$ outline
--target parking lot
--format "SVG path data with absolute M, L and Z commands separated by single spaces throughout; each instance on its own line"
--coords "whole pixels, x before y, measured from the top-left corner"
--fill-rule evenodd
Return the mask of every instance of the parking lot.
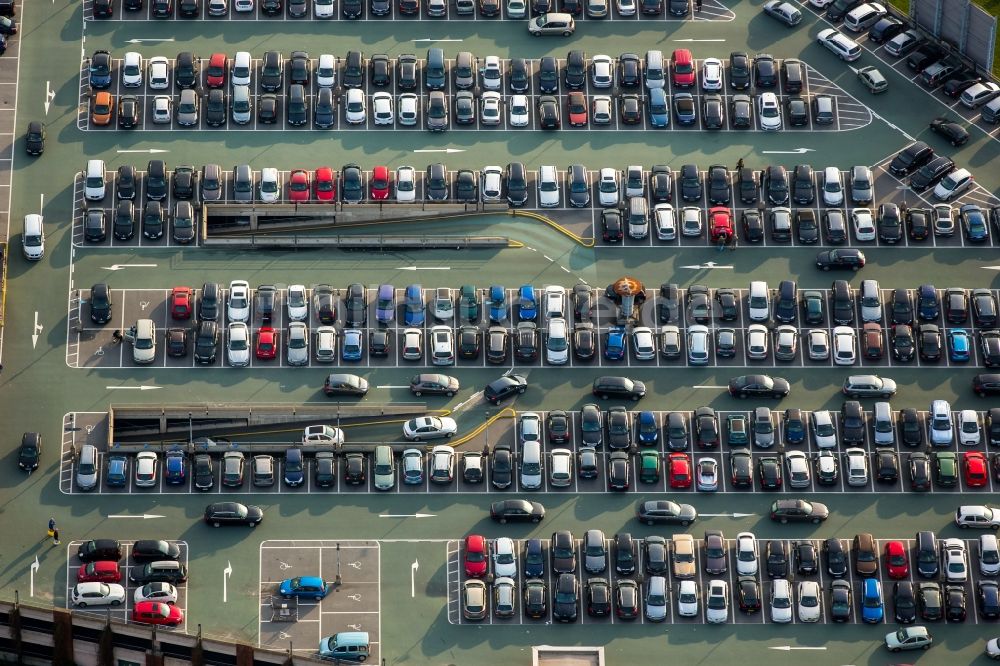
M 125 622 L 132 622 L 132 612 L 135 605 L 134 598 L 137 588 L 143 587 L 132 582 L 130 575 L 132 568 L 145 566 L 132 560 L 131 555 L 132 540 L 119 540 L 125 557 L 120 564 L 121 578 L 120 584 L 125 588 L 125 604 L 117 607 L 98 607 L 81 609 L 73 606 L 71 599 L 73 589 L 76 584 L 78 571 L 82 565 L 77 555 L 77 551 L 84 541 L 68 541 L 67 546 L 65 607 L 79 613 L 85 613 L 102 617 L 106 617 Z M 185 615 L 184 621 L 175 628 L 159 626 L 157 630 L 164 629 L 188 633 L 187 617 L 188 609 L 188 582 L 175 586 L 178 594 L 176 605 Z M 168 543 L 176 544 L 180 549 L 179 561 L 189 568 L 189 551 L 188 542 L 181 540 L 168 540 Z
M 380 545 L 378 541 L 347 540 L 266 540 L 260 543 L 259 626 L 258 645 L 283 650 L 291 645 L 296 652 L 314 653 L 321 638 L 345 631 L 364 631 L 368 633 L 371 647 L 369 658 L 373 664 L 380 662 L 381 620 Z M 323 600 L 284 601 L 275 591 L 283 580 L 299 576 L 319 576 L 333 588 Z
M 513 124 L 509 60 L 501 60 L 502 77 L 496 90 L 502 94 L 498 123 L 484 123 L 480 98 L 486 85 L 479 81 L 473 88 L 476 111 L 470 123 L 461 124 L 457 117 L 455 59 L 446 60 L 446 84 L 443 90 L 450 111 L 448 131 L 520 132 L 549 130 L 541 128 L 538 107 L 541 96 L 550 95 L 558 100 L 562 132 L 659 131 L 720 131 L 706 127 L 703 115 L 706 94 L 722 98 L 724 122 L 721 131 L 761 131 L 756 102 L 751 103 L 747 128 L 733 124 L 733 96 L 776 92 L 782 113 L 784 133 L 855 131 L 873 122 L 870 109 L 806 62 L 801 93 L 788 95 L 787 84 L 767 88 L 755 85 L 737 92 L 728 85 L 729 59 L 724 59 L 723 86 L 718 92 L 704 91 L 697 86 L 681 90 L 668 76 L 665 90 L 671 117 L 668 127 L 655 127 L 650 117 L 648 96 L 644 87 L 626 88 L 613 84 L 597 88 L 589 71 L 582 89 L 592 118 L 583 126 L 572 126 L 567 102 L 566 59 L 559 58 L 557 91 L 542 93 L 539 59 L 528 60 L 527 124 Z M 372 84 L 370 59 L 363 65 L 366 114 L 363 122 L 350 124 L 347 117 L 346 93 L 343 89 L 345 58 L 338 55 L 333 102 L 338 108 L 331 127 L 318 127 L 313 111 L 321 88 L 315 75 L 305 87 L 306 123 L 297 126 L 287 123 L 286 108 L 291 78 L 287 54 L 281 86 L 273 92 L 261 88 L 262 54 L 255 54 L 250 82 L 252 117 L 248 124 L 237 124 L 232 118 L 231 88 L 225 85 L 225 116 L 220 126 L 209 125 L 206 118 L 209 92 L 206 81 L 209 59 L 201 57 L 198 91 L 201 106 L 195 125 L 179 126 L 175 113 L 163 122 L 153 119 L 154 97 L 169 96 L 172 110 L 177 110 L 181 92 L 175 89 L 152 89 L 147 76 L 139 87 L 125 87 L 122 82 L 122 58 L 113 59 L 110 93 L 116 101 L 123 95 L 133 95 L 139 100 L 140 122 L 133 129 L 122 129 L 115 113 L 109 125 L 94 125 L 91 113 L 92 97 L 97 91 L 90 86 L 90 58 L 81 64 L 78 128 L 85 131 L 236 131 L 373 131 L 377 132 L 426 131 L 429 90 L 424 77 L 426 59 L 418 60 L 416 89 L 408 91 L 399 87 L 397 58 L 389 59 L 392 84 L 381 87 Z M 691 125 L 681 124 L 673 110 L 677 92 L 693 94 L 699 120 Z M 382 92 L 391 94 L 394 120 L 387 124 L 376 123 L 372 95 Z M 637 95 L 640 100 L 641 122 L 634 124 L 623 121 L 620 98 L 625 95 Z M 833 98 L 834 116 L 829 123 L 817 123 L 813 100 L 819 95 Z M 404 94 L 417 93 L 416 114 L 412 124 L 403 124 L 398 116 Z M 803 100 L 810 111 L 803 124 L 794 127 L 786 105 L 791 98 Z M 611 115 L 606 124 L 595 123 L 593 101 L 599 95 L 611 99 Z M 266 122 L 258 114 L 263 96 L 273 98 L 277 115 Z M 318 58 L 311 58 L 311 73 L 318 71 Z M 774 64 L 778 69 L 785 60 L 777 58 Z M 699 72 L 703 61 L 694 61 Z M 170 60 L 169 72 L 173 72 L 174 60 Z
M 645 595 L 650 572 L 644 559 L 645 551 L 640 538 L 636 540 L 634 553 L 636 572 L 632 577 L 615 573 L 613 540 L 606 538 L 607 568 L 600 574 L 587 573 L 578 560 L 575 573 L 579 581 L 580 597 L 577 623 L 585 625 L 626 623 L 658 625 L 645 617 Z M 661 574 L 668 578 L 667 624 L 688 625 L 705 624 L 705 604 L 709 581 L 719 579 L 728 583 L 730 593 L 727 623 L 744 624 L 765 624 L 773 622 L 769 603 L 774 583 L 767 575 L 764 557 L 764 539 L 758 538 L 760 567 L 753 577 L 759 587 L 762 610 L 748 613 L 741 611 L 738 602 L 735 539 L 726 539 L 726 558 L 729 564 L 726 574 L 713 576 L 704 571 L 704 540 L 696 539 L 695 560 L 697 571 L 694 577 L 700 595 L 697 616 L 685 617 L 678 614 L 678 590 L 681 580 L 668 565 Z M 515 612 L 511 618 L 497 617 L 491 601 L 486 619 L 480 622 L 469 621 L 462 616 L 461 588 L 467 579 L 463 566 L 465 551 L 464 541 L 456 540 L 448 542 L 448 619 L 452 624 L 475 625 L 531 625 L 556 623 L 552 616 L 554 575 L 547 564 L 552 542 L 543 538 L 544 572 L 541 578 L 549 595 L 546 616 L 535 619 L 524 613 L 522 593 L 526 579 L 522 568 L 524 539 L 514 539 L 518 565 L 516 581 Z M 594 578 L 602 578 L 615 586 L 622 580 L 633 580 L 639 585 L 640 615 L 634 620 L 623 620 L 613 611 L 603 617 L 589 616 L 587 610 L 587 582 Z M 967 623 L 975 624 L 995 622 L 980 616 L 977 594 L 978 582 L 995 581 L 995 577 L 983 577 L 975 565 L 978 540 L 965 540 L 967 556 L 971 564 L 968 580 L 962 584 L 967 600 Z M 794 605 L 798 602 L 798 582 L 815 580 L 823 592 L 819 625 L 835 624 L 830 617 L 830 584 L 835 579 L 821 565 L 813 575 L 796 573 L 794 563 L 789 561 L 787 577 L 792 583 Z M 893 590 L 896 580 L 908 580 L 915 588 L 922 583 L 938 581 L 921 577 L 914 572 L 915 566 L 911 564 L 907 578 L 893 579 L 888 577 L 883 556 L 879 570 L 885 612 L 878 625 L 894 624 Z M 851 566 L 843 580 L 850 582 L 852 603 L 849 624 L 862 623 L 863 578 Z M 913 539 L 900 539 L 905 546 L 909 561 L 915 563 L 916 548 Z M 851 538 L 843 535 L 839 539 L 851 562 Z M 576 539 L 577 560 L 583 559 L 582 540 Z M 876 539 L 877 553 L 881 554 L 888 539 Z M 777 539 L 787 544 L 790 554 L 793 546 L 801 540 Z M 792 624 L 803 624 L 797 612 L 792 612 Z M 821 540 L 812 539 L 818 555 Z
M 18 93 L 18 79 L 20 68 L 20 53 L 21 35 L 16 34 L 6 36 L 6 50 L 3 55 L 4 67 L 0 68 L 0 230 L 3 240 L 7 240 L 10 234 L 10 228 L 12 193 L 13 167 L 15 148 L 21 145 L 15 138 L 19 132 L 24 131 L 17 125 L 16 108 Z M 21 160 L 25 159 L 22 153 Z

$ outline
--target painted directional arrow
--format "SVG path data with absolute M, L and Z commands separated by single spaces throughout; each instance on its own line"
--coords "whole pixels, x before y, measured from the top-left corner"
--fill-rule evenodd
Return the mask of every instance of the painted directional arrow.
M 411 598 L 415 598 L 415 575 L 418 570 L 419 566 L 419 562 L 415 559 L 411 566 Z
M 105 267 L 100 267 L 105 270 L 116 271 L 121 270 L 125 268 L 153 268 L 157 267 L 157 264 L 115 264 Z
M 449 38 L 417 38 L 410 41 L 417 43 L 444 42 L 463 42 L 463 39 Z
M 43 102 L 45 115 L 47 115 L 49 111 L 51 102 L 54 98 L 56 93 L 50 89 L 50 81 L 46 81 L 46 94 L 44 104 Z
M 144 519 L 142 520 L 157 518 L 161 518 L 166 517 L 162 515 L 152 514 L 115 514 L 113 515 L 108 515 L 107 518 L 118 519 Z
M 126 43 L 133 44 L 137 44 L 147 42 L 174 42 L 176 38 L 135 38 L 127 41 Z
M 436 514 L 414 513 L 416 514 L 379 514 L 379 517 L 390 518 L 407 518 L 412 517 L 417 518 L 436 517 Z
M 675 39 L 671 41 L 682 43 L 687 43 L 710 42 L 723 42 L 727 41 L 724 38 L 704 39 L 684 38 L 686 39 Z
M 115 152 L 122 154 L 136 153 L 149 154 L 157 154 L 170 152 L 165 149 L 158 149 L 152 148 L 150 149 L 126 149 L 124 150 L 120 149 Z
M 128 386 L 110 385 L 106 386 L 106 390 L 138 390 L 142 391 L 158 389 L 163 387 L 152 385 Z
M 710 261 L 699 265 L 684 265 L 679 267 L 681 268 L 692 269 L 696 270 L 703 269 L 711 269 L 715 268 L 722 269 L 732 269 L 735 267 L 732 265 L 717 265 L 714 261 Z
M 430 270 L 439 271 L 446 270 L 450 270 L 450 267 L 442 266 L 429 266 L 425 267 L 411 266 L 406 267 L 397 267 L 396 270 L 407 271 Z
M 444 153 L 448 154 L 461 153 L 466 151 L 464 149 L 448 148 L 444 148 L 440 149 L 416 149 L 412 152 L 417 153 Z
M 983 266 L 982 269 L 998 271 L 1000 271 L 1000 266 Z
M 738 518 L 751 517 L 757 515 L 750 513 L 741 513 L 736 512 L 732 513 L 699 513 L 700 516 L 705 517 L 727 517 Z
M 33 590 L 34 588 L 34 578 L 35 574 L 38 570 L 40 565 L 37 555 L 30 566 L 30 596 L 34 596 Z
M 38 313 L 39 312 L 35 311 L 34 316 L 34 324 L 33 333 L 31 337 L 33 349 L 36 348 L 37 342 L 44 327 L 38 323 Z
M 817 650 L 824 651 L 828 648 L 824 646 L 786 646 L 770 646 L 769 649 L 774 650 L 788 651 L 795 650 Z
M 227 560 L 227 567 L 224 568 L 223 589 L 223 602 L 226 603 L 228 602 L 227 598 L 227 594 L 228 580 L 231 575 L 233 570 L 230 561 Z
M 791 150 L 770 150 L 760 151 L 764 154 L 804 154 L 808 152 L 815 152 L 815 149 L 805 148 L 796 148 Z
M 716 390 L 727 389 L 729 386 L 717 385 L 693 385 L 692 389 L 693 388 L 698 389 L 712 389 Z

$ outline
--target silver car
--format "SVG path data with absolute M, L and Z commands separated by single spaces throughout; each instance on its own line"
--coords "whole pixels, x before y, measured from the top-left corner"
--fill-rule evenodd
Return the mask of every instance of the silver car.
M 286 340 L 286 351 L 287 361 L 289 365 L 296 366 L 307 365 L 309 358 L 309 347 L 307 326 L 303 322 L 295 321 L 288 324 L 288 332 Z
M 792 451 L 785 454 L 785 460 L 789 485 L 793 488 L 809 488 L 811 484 L 809 460 L 803 451 Z
M 830 344 L 828 332 L 824 329 L 810 329 L 807 334 L 808 349 L 808 353 L 810 360 L 823 361 L 828 360 L 830 355 Z
M 177 106 L 177 121 L 179 125 L 186 126 L 193 126 L 198 124 L 199 120 L 199 98 L 197 92 L 192 89 L 182 89 L 180 95 L 179 102 Z

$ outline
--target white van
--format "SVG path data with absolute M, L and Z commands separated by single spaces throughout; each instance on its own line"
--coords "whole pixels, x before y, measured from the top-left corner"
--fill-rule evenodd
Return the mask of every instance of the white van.
M 104 160 L 98 159 L 92 159 L 87 161 L 87 167 L 85 177 L 84 191 L 86 199 L 95 201 L 104 199 L 106 193 L 105 172 L 105 164 Z
M 43 224 L 43 217 L 39 214 L 29 214 L 24 217 L 22 239 L 22 247 L 25 258 L 31 261 L 37 261 L 42 259 L 44 255 L 44 244 L 45 238 Z
M 554 207 L 559 206 L 561 197 L 559 190 L 559 180 L 556 167 L 551 165 L 544 165 L 539 168 L 538 187 L 538 204 L 542 207 Z
M 769 290 L 766 281 L 752 281 L 750 285 L 748 301 L 749 316 L 752 321 L 767 321 L 770 313 Z
M 647 89 L 664 88 L 665 84 L 665 74 L 663 56 L 661 50 L 650 50 L 646 52 L 645 67 L 645 81 Z
M 523 489 L 537 489 L 541 487 L 542 483 L 541 442 L 537 440 L 523 442 L 521 450 L 521 467 L 520 482 Z
M 252 69 L 252 58 L 250 53 L 246 51 L 238 51 L 232 63 L 231 80 L 233 86 L 250 85 Z
M 565 319 L 561 318 L 553 318 L 548 321 L 546 344 L 546 360 L 549 364 L 556 365 L 561 365 L 567 363 L 568 359 L 568 348 L 567 325 Z

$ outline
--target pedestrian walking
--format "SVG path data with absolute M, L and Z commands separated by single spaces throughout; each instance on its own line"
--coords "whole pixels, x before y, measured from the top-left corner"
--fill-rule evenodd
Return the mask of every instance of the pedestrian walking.
M 53 532 L 53 545 L 59 545 L 60 543 L 59 537 L 59 533 L 58 529 L 54 529 Z
M 739 158 L 739 159 L 736 165 L 736 171 L 739 171 L 744 168 L 744 162 L 743 158 Z
M 731 252 L 735 252 L 737 245 L 737 238 L 735 233 L 729 237 L 729 249 Z
M 702 0 L 695 0 L 695 4 L 697 12 L 702 10 Z
M 56 523 L 53 517 L 48 522 L 48 536 L 51 537 L 53 536 L 53 533 L 56 527 Z
M 112 338 L 113 342 L 117 344 L 121 342 L 123 338 L 122 334 L 119 329 L 115 329 L 112 334 Z

